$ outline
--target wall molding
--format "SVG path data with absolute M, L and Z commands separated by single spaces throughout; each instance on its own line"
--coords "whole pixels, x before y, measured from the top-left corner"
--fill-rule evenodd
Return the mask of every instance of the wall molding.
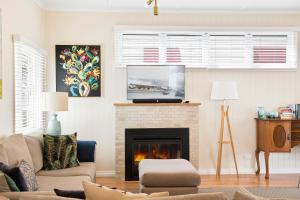
M 112 171 L 96 171 L 96 177 L 114 177 L 116 174 L 114 170 Z
M 277 169 L 270 169 L 270 174 L 287 174 L 296 173 L 300 173 L 300 168 L 279 168 Z M 257 169 L 251 168 L 239 168 L 239 174 L 255 174 L 256 170 Z M 199 169 L 198 172 L 202 175 L 213 175 L 216 173 L 216 169 Z M 236 172 L 234 168 L 225 168 L 221 169 L 221 174 L 236 174 Z M 265 169 L 263 168 L 261 168 L 261 174 L 265 174 Z

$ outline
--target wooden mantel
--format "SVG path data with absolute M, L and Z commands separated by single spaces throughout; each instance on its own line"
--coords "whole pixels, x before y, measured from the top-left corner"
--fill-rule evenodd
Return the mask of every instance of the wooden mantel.
M 197 103 L 193 102 L 189 103 L 136 103 L 128 102 L 124 102 L 122 103 L 114 103 L 114 106 L 200 106 L 201 104 L 202 103 Z

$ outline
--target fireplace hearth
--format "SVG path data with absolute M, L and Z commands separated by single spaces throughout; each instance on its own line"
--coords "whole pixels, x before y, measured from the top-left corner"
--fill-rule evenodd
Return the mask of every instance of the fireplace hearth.
M 139 128 L 135 129 L 125 129 L 125 181 L 137 180 L 139 179 L 138 174 L 138 166 L 140 161 L 144 159 L 172 159 L 183 158 L 189 160 L 189 128 Z

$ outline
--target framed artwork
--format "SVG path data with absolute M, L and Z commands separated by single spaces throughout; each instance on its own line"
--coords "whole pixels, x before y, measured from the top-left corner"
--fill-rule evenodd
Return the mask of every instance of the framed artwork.
M 56 92 L 68 92 L 70 97 L 101 97 L 101 49 L 99 45 L 56 45 Z

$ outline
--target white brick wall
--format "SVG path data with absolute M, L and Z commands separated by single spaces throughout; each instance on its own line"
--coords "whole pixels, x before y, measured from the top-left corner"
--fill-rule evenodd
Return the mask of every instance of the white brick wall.
M 189 128 L 190 157 L 190 161 L 198 170 L 199 160 L 199 109 L 198 105 L 193 106 L 191 105 L 183 105 L 181 106 L 167 106 L 151 105 L 147 106 L 143 105 L 131 106 L 123 106 L 125 105 L 120 106 L 116 105 L 116 167 L 116 173 L 117 177 L 124 179 L 125 175 L 125 129 L 128 128 Z

